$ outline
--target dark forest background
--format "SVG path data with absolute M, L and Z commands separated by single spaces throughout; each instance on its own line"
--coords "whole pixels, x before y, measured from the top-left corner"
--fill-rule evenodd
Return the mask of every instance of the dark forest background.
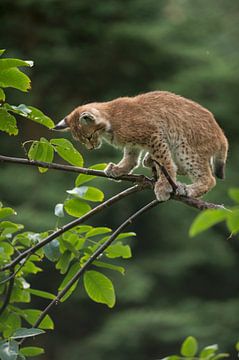
M 206 198 L 213 202 L 229 204 L 227 192 L 230 187 L 239 185 L 238 165 L 239 161 L 239 50 L 238 46 L 239 30 L 239 2 L 235 0 L 110 0 L 104 1 L 90 0 L 0 0 L 0 47 L 8 50 L 7 55 L 28 60 L 33 59 L 36 65 L 28 71 L 32 79 L 32 90 L 26 95 L 11 89 L 7 93 L 9 102 L 15 104 L 24 103 L 38 107 L 57 122 L 76 106 L 92 101 L 108 100 L 118 96 L 131 95 L 157 89 L 172 91 L 197 101 L 212 111 L 228 137 L 230 146 L 226 180 L 218 185 Z M 109 274 L 116 284 L 117 305 L 113 310 L 89 301 L 81 287 L 69 301 L 56 308 L 53 314 L 56 324 L 56 331 L 43 337 L 48 353 L 41 358 L 55 360 L 72 359 L 103 360 L 156 359 L 177 351 L 180 343 L 188 335 L 196 336 L 202 346 L 218 342 L 221 350 L 233 352 L 233 347 L 239 337 L 238 311 L 239 307 L 239 242 L 237 237 L 227 241 L 228 234 L 224 225 L 219 225 L 200 236 L 189 238 L 188 233 L 189 227 L 197 212 L 179 203 L 170 201 L 147 214 L 130 227 L 139 235 L 132 241 L 133 259 L 128 261 L 126 276 Z M 26 224 L 26 229 L 40 232 L 55 225 L 54 206 L 64 198 L 64 191 L 72 187 L 74 175 L 54 172 L 39 174 L 36 169 L 21 168 L 16 165 L 6 165 L 0 169 L 0 192 L 3 203 L 19 210 L 18 221 Z M 25 156 L 20 143 L 26 140 L 53 137 L 51 132 L 36 124 L 19 117 L 20 137 L 14 138 L 0 133 L 0 153 L 6 155 Z M 94 224 L 116 226 L 131 213 L 154 196 L 150 191 L 124 201 L 96 219 Z M 74 145 L 84 154 L 86 165 L 102 162 L 117 161 L 121 155 L 118 151 L 106 145 L 96 152 L 88 152 L 79 144 Z M 55 290 L 60 280 L 53 268 L 46 264 L 46 271 L 37 276 L 38 288 L 45 290 Z M 119 191 L 126 184 L 95 180 L 108 196 Z M 39 301 L 39 307 L 45 305 Z

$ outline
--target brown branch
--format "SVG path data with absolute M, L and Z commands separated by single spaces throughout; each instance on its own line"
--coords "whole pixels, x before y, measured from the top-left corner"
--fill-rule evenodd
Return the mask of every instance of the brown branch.
M 109 247 L 111 244 L 121 232 L 139 216 L 147 211 L 151 209 L 160 203 L 158 200 L 154 200 L 142 208 L 132 215 L 119 226 L 113 233 L 106 242 L 101 245 L 90 257 L 85 263 L 82 267 L 72 278 L 62 290 L 58 294 L 55 299 L 51 301 L 48 305 L 43 311 L 37 320 L 32 327 L 38 327 L 41 322 L 52 307 L 53 305 L 58 304 L 60 300 L 67 292 L 71 287 L 82 275 L 90 266 L 93 262 L 95 260 L 103 253 L 105 249 Z
M 11 157 L 0 155 L 0 162 L 7 163 L 15 163 L 15 164 L 31 166 L 52 169 L 69 172 L 73 172 L 87 175 L 91 175 L 100 177 L 109 178 L 115 180 L 120 180 L 132 182 L 137 183 L 142 183 L 142 181 L 146 187 L 147 184 L 149 188 L 152 188 L 153 181 L 147 177 L 143 175 L 134 175 L 132 174 L 120 176 L 116 178 L 106 175 L 104 171 L 85 168 L 75 166 L 59 164 L 55 163 L 49 163 L 38 161 L 29 160 L 24 158 L 19 158 Z
M 204 201 L 204 200 L 178 195 L 171 194 L 171 199 L 181 202 L 191 207 L 193 207 L 201 211 L 203 210 L 210 209 L 225 209 L 229 211 L 224 205 L 216 204 Z
M 20 254 L 13 260 L 8 264 L 2 267 L 0 271 L 8 270 L 13 268 L 21 261 L 34 253 L 39 249 L 53 240 L 65 232 L 78 225 L 81 224 L 90 218 L 104 209 L 112 205 L 123 198 L 130 195 L 134 193 L 142 190 L 142 186 L 138 185 L 134 185 L 134 186 L 127 189 L 105 201 L 81 217 L 72 221 L 61 228 L 57 230 L 51 234 L 43 240 L 34 246 L 28 249 Z
M 0 310 L 0 316 L 1 316 L 3 312 L 4 312 L 8 305 L 10 301 L 11 296 L 14 284 L 15 279 L 14 275 L 13 277 L 11 277 L 7 288 L 6 295 L 4 301 Z

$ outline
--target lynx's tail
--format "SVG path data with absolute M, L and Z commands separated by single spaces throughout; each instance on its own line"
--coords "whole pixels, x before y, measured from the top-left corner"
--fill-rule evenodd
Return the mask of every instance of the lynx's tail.
M 221 143 L 220 148 L 214 156 L 213 160 L 213 164 L 214 172 L 217 178 L 224 179 L 225 177 L 225 166 L 227 158 L 228 147 L 228 143 L 226 139 L 226 137 L 224 141 L 224 142 Z

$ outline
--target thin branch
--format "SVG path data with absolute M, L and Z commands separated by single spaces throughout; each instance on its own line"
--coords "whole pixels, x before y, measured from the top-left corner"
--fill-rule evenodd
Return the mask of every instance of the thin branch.
M 24 259 L 23 260 L 19 267 L 18 268 L 18 269 L 11 273 L 11 275 L 0 282 L 0 286 L 1 285 L 9 281 L 13 278 L 15 278 L 18 273 L 22 268 L 25 264 L 31 255 L 32 254 L 28 254 L 26 258 Z M 22 254 L 21 252 L 20 254 Z
M 10 301 L 11 296 L 14 284 L 15 278 L 16 277 L 11 277 L 11 278 L 8 285 L 5 298 L 2 306 L 0 310 L 0 317 L 4 311 L 7 307 Z
M 109 178 L 115 180 L 121 180 L 138 183 L 143 183 L 151 189 L 153 181 L 147 177 L 143 175 L 132 175 L 134 174 L 120 176 L 116 178 L 106 175 L 104 171 L 85 168 L 75 166 L 59 164 L 55 163 L 50 163 L 38 161 L 28 160 L 29 159 L 11 157 L 0 155 L 0 162 L 11 163 L 15 163 L 15 164 L 32 166 L 58 170 L 63 171 L 79 173 L 87 175 L 91 175 L 100 177 Z
M 142 190 L 142 186 L 138 185 L 134 185 L 134 186 L 127 189 L 105 201 L 81 217 L 72 221 L 61 228 L 57 230 L 51 234 L 39 243 L 23 252 L 8 264 L 2 267 L 0 271 L 8 270 L 13 268 L 21 261 L 30 255 L 31 255 L 44 246 L 65 232 L 76 226 L 81 224 L 90 218 L 104 209 L 112 205 L 123 198 L 130 195 L 134 193 Z
M 193 207 L 201 211 L 203 210 L 210 209 L 224 209 L 229 211 L 224 205 L 216 204 L 204 201 L 204 200 L 178 195 L 171 194 L 171 199 L 181 202 L 191 207 Z
M 52 307 L 53 305 L 58 304 L 60 300 L 67 292 L 71 287 L 82 275 L 99 256 L 103 253 L 105 249 L 109 247 L 111 244 L 121 232 L 139 216 L 144 213 L 151 209 L 160 203 L 158 200 L 153 200 L 145 206 L 132 215 L 119 226 L 113 233 L 106 242 L 101 245 L 90 257 L 85 263 L 82 267 L 72 278 L 62 290 L 58 294 L 55 299 L 51 301 L 48 305 L 43 311 L 37 320 L 32 327 L 38 327 L 41 322 Z

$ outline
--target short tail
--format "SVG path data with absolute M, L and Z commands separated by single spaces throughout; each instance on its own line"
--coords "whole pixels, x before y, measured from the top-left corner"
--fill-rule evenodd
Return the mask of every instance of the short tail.
M 213 161 L 214 172 L 217 178 L 224 179 L 225 179 L 225 168 L 227 157 L 228 147 L 228 143 L 225 137 L 225 141 L 221 144 L 220 148 L 214 156 Z

